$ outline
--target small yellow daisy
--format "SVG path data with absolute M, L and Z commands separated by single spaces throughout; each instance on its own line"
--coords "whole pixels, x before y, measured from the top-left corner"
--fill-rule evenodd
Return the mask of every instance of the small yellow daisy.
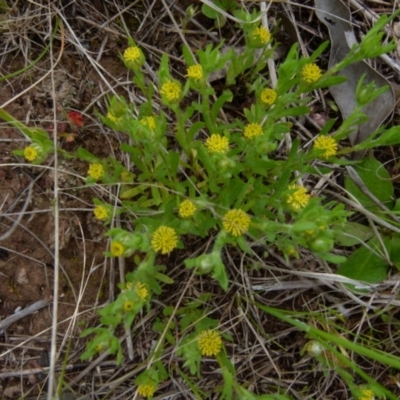
M 320 68 L 314 63 L 309 63 L 304 66 L 301 71 L 301 75 L 303 79 L 306 83 L 313 83 L 317 81 L 321 78 L 322 74 L 322 72 Z
M 123 57 L 125 61 L 136 61 L 141 57 L 141 53 L 140 49 L 136 46 L 132 46 L 134 47 L 128 47 L 124 52 Z
M 250 225 L 251 220 L 250 216 L 240 209 L 234 209 L 229 211 L 224 215 L 223 220 L 223 228 L 228 232 L 237 237 L 241 235 L 247 231 Z
M 102 165 L 100 164 L 90 164 L 88 171 L 88 175 L 94 179 L 97 180 L 101 178 L 104 174 L 104 169 Z
M 324 152 L 320 155 L 324 158 L 327 159 L 337 154 L 338 147 L 338 143 L 337 142 L 333 137 L 325 135 L 319 135 L 314 142 L 313 148 L 317 150 L 324 150 Z
M 222 349 L 222 340 L 219 332 L 211 330 L 207 330 L 200 333 L 198 337 L 198 343 L 200 351 L 203 356 L 215 356 L 219 354 Z
M 98 207 L 97 205 L 93 211 L 96 219 L 100 220 L 104 220 L 108 218 L 108 212 L 105 206 L 99 205 Z
M 179 84 L 175 81 L 170 80 L 166 82 L 162 85 L 160 93 L 165 96 L 166 99 L 171 102 L 176 102 L 180 100 L 181 94 L 181 88 Z
M 145 397 L 149 397 L 153 396 L 156 390 L 156 389 L 155 385 L 151 384 L 142 384 L 138 386 L 138 394 L 141 396 Z
M 119 242 L 118 241 L 114 241 L 111 243 L 110 250 L 113 256 L 118 257 L 122 256 L 124 254 L 125 250 L 124 246 Z
M 106 117 L 113 122 L 117 122 L 121 120 L 121 117 L 117 117 L 112 114 L 113 113 L 108 112 Z
M 146 116 L 140 120 L 141 123 L 149 129 L 154 131 L 156 129 L 156 125 L 155 118 L 152 116 Z
M 270 31 L 263 26 L 260 26 L 255 29 L 252 34 L 254 38 L 259 40 L 262 44 L 264 44 L 268 43 L 271 39 L 271 35 Z
M 191 78 L 195 80 L 199 80 L 203 78 L 203 69 L 201 65 L 200 64 L 196 64 L 196 65 L 189 66 L 187 70 L 187 77 Z
M 305 207 L 308 203 L 310 199 L 310 195 L 307 193 L 307 189 L 305 187 L 295 184 L 289 185 L 289 189 L 294 190 L 295 188 L 295 191 L 287 196 L 287 202 L 293 209 L 298 210 Z
M 262 133 L 262 127 L 260 124 L 256 123 L 251 123 L 247 125 L 246 126 L 243 133 L 245 137 L 249 138 L 247 139 L 252 139 L 253 137 L 258 136 Z
M 218 134 L 213 134 L 206 140 L 205 145 L 210 153 L 225 153 L 229 148 L 229 142 L 228 138 L 225 137 Z
M 24 150 L 24 155 L 25 159 L 31 162 L 32 162 L 37 158 L 38 154 L 38 152 L 36 148 L 32 146 L 27 146 Z
M 125 312 L 129 312 L 132 311 L 134 304 L 132 301 L 125 301 L 123 305 L 123 309 Z
M 261 93 L 260 97 L 262 102 L 268 105 L 270 105 L 274 104 L 277 98 L 277 93 L 274 89 L 266 88 L 262 90 Z
M 159 250 L 163 254 L 167 254 L 171 252 L 175 248 L 177 247 L 178 241 L 178 237 L 174 229 L 163 225 L 158 228 L 154 233 L 152 239 L 151 244 L 154 250 L 158 252 Z
M 140 283 L 136 286 L 136 291 L 141 300 L 144 301 L 146 300 L 149 294 L 148 290 L 144 284 Z
M 363 389 L 360 394 L 360 396 L 356 399 L 359 400 L 374 400 L 375 397 L 373 391 L 372 391 L 369 389 Z
M 195 212 L 197 208 L 195 204 L 191 201 L 187 199 L 180 203 L 178 212 L 180 217 L 183 218 L 187 218 L 192 216 Z

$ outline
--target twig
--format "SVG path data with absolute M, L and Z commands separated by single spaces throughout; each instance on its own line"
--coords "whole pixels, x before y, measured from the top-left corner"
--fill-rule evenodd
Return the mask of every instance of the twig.
M 0 331 L 7 329 L 10 325 L 19 320 L 27 316 L 28 315 L 32 314 L 48 305 L 50 301 L 43 299 L 36 302 L 22 310 L 6 318 L 0 322 Z

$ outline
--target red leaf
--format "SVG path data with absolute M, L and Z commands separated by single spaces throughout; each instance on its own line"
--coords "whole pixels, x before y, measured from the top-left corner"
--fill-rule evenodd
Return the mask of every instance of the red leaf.
M 74 111 L 72 111 L 68 113 L 68 116 L 70 120 L 75 126 L 79 127 L 83 127 L 84 125 L 84 121 L 83 117 L 81 113 Z

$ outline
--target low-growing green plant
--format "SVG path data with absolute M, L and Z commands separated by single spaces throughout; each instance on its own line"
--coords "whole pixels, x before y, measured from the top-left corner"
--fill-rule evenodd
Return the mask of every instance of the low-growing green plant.
M 171 75 L 168 56 L 163 54 L 158 72 L 158 82 L 149 82 L 142 71 L 146 56 L 131 38 L 121 58 L 133 74 L 133 81 L 147 99 L 138 107 L 119 97 L 109 97 L 108 114 L 99 117 L 106 125 L 125 134 L 127 139 L 120 147 L 129 157 L 135 169 L 129 170 L 114 158 L 101 159 L 81 148 L 75 155 L 88 163 L 87 184 L 121 184 L 120 201 L 117 208 L 98 199 L 93 200 L 95 217 L 109 226 L 116 214 L 121 214 L 131 222 L 132 230 L 112 227 L 106 234 L 111 238 L 110 250 L 104 254 L 110 257 L 132 257 L 136 267 L 119 286 L 120 292 L 116 299 L 99 311 L 101 326 L 85 330 L 82 336 L 94 335 L 81 358 L 87 359 L 100 352 L 115 353 L 119 364 L 124 356 L 114 330 L 121 325 L 129 329 L 137 315 L 151 306 L 151 300 L 162 293 L 162 285 L 172 283 L 165 265 L 160 265 L 168 254 L 185 249 L 187 238 L 210 240 L 212 244 L 208 252 L 185 259 L 185 266 L 200 275 L 209 274 L 225 291 L 229 285 L 229 277 L 222 258 L 222 249 L 227 246 L 238 246 L 244 253 L 252 254 L 250 243 L 278 250 L 286 259 L 299 258 L 300 249 L 308 249 L 321 259 L 338 264 L 345 262 L 346 258 L 332 253 L 336 240 L 339 244 L 350 213 L 341 202 L 328 200 L 319 195 L 312 195 L 302 182 L 305 174 L 318 175 L 331 171 L 334 164 L 354 164 L 341 156 L 352 152 L 383 145 L 398 144 L 400 139 L 392 129 L 380 130 L 363 143 L 348 148 L 342 141 L 366 118 L 361 108 L 381 93 L 382 89 L 360 85 L 357 90 L 358 108 L 331 134 L 335 121 L 329 120 L 309 147 L 295 138 L 288 152 L 278 152 L 292 126 L 287 117 L 298 117 L 309 113 L 307 94 L 317 89 L 339 84 L 345 79 L 337 75 L 340 69 L 351 63 L 387 52 L 395 48 L 393 42 L 382 47 L 380 30 L 389 20 L 384 16 L 342 62 L 324 73 L 317 64 L 318 58 L 329 44 L 324 42 L 310 57 L 300 56 L 297 46 L 293 46 L 277 70 L 278 80 L 275 87 L 260 73 L 276 47 L 270 32 L 256 21 L 259 14 L 236 10 L 234 15 L 246 22 L 242 26 L 247 49 L 239 55 L 232 50 L 223 53 L 220 46 L 209 45 L 194 56 L 188 47 L 182 49 L 187 68 L 184 81 Z M 167 307 L 152 328 L 161 335 L 150 356 L 146 371 L 137 376 L 138 394 L 151 398 L 160 383 L 169 376 L 161 360 L 167 344 L 175 347 L 177 353 L 185 362 L 176 370 L 191 389 L 202 396 L 194 377 L 199 377 L 201 357 L 215 357 L 222 371 L 223 383 L 218 389 L 221 399 L 233 399 L 233 393 L 244 399 L 287 399 L 283 394 L 257 397 L 236 382 L 235 369 L 228 357 L 224 343 L 233 339 L 223 333 L 218 321 L 208 317 L 207 293 L 199 299 L 183 304 L 177 310 Z M 228 118 L 224 112 L 226 104 L 235 100 L 235 95 L 228 87 L 219 92 L 208 83 L 209 75 L 226 68 L 226 87 L 233 86 L 240 75 L 246 74 L 248 94 L 255 101 L 236 118 Z M 39 163 L 53 150 L 52 143 L 43 132 L 30 130 L 31 145 L 17 152 L 30 162 Z M 164 108 L 155 108 L 153 102 L 160 96 Z M 255 49 L 264 49 L 261 57 L 255 57 Z M 346 381 L 350 373 L 343 369 Z

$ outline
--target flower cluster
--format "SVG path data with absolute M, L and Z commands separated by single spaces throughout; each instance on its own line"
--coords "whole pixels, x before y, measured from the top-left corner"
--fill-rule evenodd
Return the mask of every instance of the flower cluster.
M 149 397 L 153 396 L 156 390 L 156 386 L 152 384 L 142 384 L 138 386 L 138 394 L 141 396 L 145 397 Z
M 123 54 L 123 60 L 125 61 L 125 65 L 129 68 L 133 69 L 134 70 L 141 67 L 142 67 L 143 63 L 144 65 L 145 59 L 141 49 L 139 47 L 135 46 L 131 46 L 126 49 Z
M 123 244 L 118 241 L 114 241 L 111 243 L 110 250 L 113 256 L 118 257 L 119 257 L 123 255 L 125 251 L 125 248 Z
M 180 84 L 175 81 L 171 80 L 166 82 L 162 85 L 160 92 L 169 102 L 177 102 L 180 100 L 181 96 L 182 93 Z
M 374 400 L 375 396 L 374 397 L 374 392 L 369 389 L 362 389 L 359 396 L 358 396 L 357 400 Z
M 271 39 L 271 35 L 270 31 L 263 26 L 259 26 L 261 27 L 257 27 L 252 33 L 253 38 L 260 41 L 263 44 L 267 44 Z
M 324 151 L 321 155 L 323 158 L 327 159 L 337 154 L 338 146 L 338 144 L 336 140 L 332 137 L 325 135 L 319 135 L 314 142 L 313 148 L 316 150 Z
M 305 207 L 308 203 L 310 199 L 310 195 L 307 193 L 307 189 L 305 187 L 295 184 L 293 184 L 289 186 L 290 191 L 291 190 L 295 190 L 293 193 L 289 194 L 287 198 L 287 202 L 293 209 L 298 210 Z
M 203 356 L 215 356 L 219 354 L 222 348 L 222 340 L 219 332 L 211 330 L 207 330 L 200 333 L 198 337 L 198 343 L 200 351 Z
M 189 66 L 187 70 L 187 77 L 191 78 L 195 80 L 201 80 L 203 77 L 203 69 L 201 65 L 200 64 L 196 64 L 196 65 Z
M 129 312 L 131 312 L 133 310 L 134 304 L 132 301 L 128 301 L 128 300 L 123 303 L 123 310 L 128 313 Z
M 225 137 L 218 134 L 213 134 L 206 140 L 205 145 L 210 153 L 224 153 L 228 151 L 229 147 L 229 142 L 228 138 Z
M 197 208 L 195 204 L 191 201 L 187 199 L 180 203 L 178 213 L 179 211 L 179 216 L 182 218 L 187 218 L 192 216 L 195 212 Z
M 138 283 L 136 287 L 136 291 L 138 295 L 142 301 L 146 301 L 147 297 L 149 296 L 149 292 L 147 288 L 144 284 L 140 283 Z
M 322 74 L 322 72 L 320 68 L 314 63 L 309 63 L 304 66 L 301 71 L 301 75 L 303 79 L 306 83 L 313 83 L 317 81 L 321 78 Z
M 121 120 L 121 117 L 116 117 L 115 115 L 110 112 L 108 112 L 106 116 L 107 118 L 113 122 L 117 122 Z
M 274 104 L 277 98 L 277 93 L 274 89 L 266 88 L 262 90 L 260 96 L 262 102 L 268 105 L 270 105 Z
M 93 211 L 96 219 L 100 220 L 101 221 L 105 220 L 109 218 L 109 214 L 107 208 L 101 205 L 98 206 L 97 205 Z
M 32 145 L 30 146 L 25 147 L 24 151 L 24 155 L 25 159 L 31 162 L 35 161 L 37 159 L 38 155 L 38 151 L 36 147 Z
M 251 220 L 250 216 L 240 209 L 234 209 L 229 211 L 224 215 L 223 220 L 223 228 L 234 236 L 236 237 L 241 235 L 247 231 L 250 225 Z
M 92 178 L 96 180 L 100 179 L 104 174 L 104 168 L 101 164 L 95 163 L 94 164 L 90 164 L 88 171 L 88 175 Z
M 156 128 L 156 124 L 155 120 L 153 116 L 146 116 L 141 119 L 140 122 L 149 129 L 154 131 Z
M 172 228 L 162 225 L 154 233 L 152 239 L 151 244 L 154 250 L 163 254 L 167 254 L 177 247 L 178 241 L 178 237 L 176 231 Z
M 259 136 L 262 132 L 262 127 L 260 124 L 256 123 L 251 123 L 247 125 L 246 126 L 243 133 L 245 137 L 251 139 L 256 136 Z

